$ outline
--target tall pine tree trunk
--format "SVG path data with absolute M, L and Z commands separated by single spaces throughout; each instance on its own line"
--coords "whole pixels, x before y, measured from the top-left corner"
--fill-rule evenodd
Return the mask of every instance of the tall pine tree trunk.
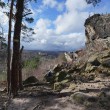
M 11 78 L 11 89 L 13 96 L 16 96 L 18 94 L 19 82 L 19 60 L 20 46 L 20 38 L 21 30 L 22 18 L 24 6 L 24 0 L 17 0 L 16 10 L 15 21 L 14 33 L 13 44 L 13 52 L 12 63 Z
M 10 67 L 11 63 L 10 65 L 11 59 L 11 34 L 12 22 L 12 18 L 13 10 L 14 0 L 11 0 L 10 14 L 9 19 L 9 23 L 8 36 L 8 41 L 7 54 L 7 88 L 8 94 L 10 94 L 10 90 L 11 88 L 10 89 L 11 85 L 11 74 Z
M 20 49 L 19 62 L 19 89 L 22 90 L 23 90 L 22 77 L 22 54 L 24 46 L 23 48 L 23 45 L 21 49 Z

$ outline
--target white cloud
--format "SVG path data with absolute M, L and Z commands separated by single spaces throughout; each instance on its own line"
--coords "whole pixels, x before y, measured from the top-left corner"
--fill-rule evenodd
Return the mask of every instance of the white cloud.
M 4 9 L 0 7 L 0 11 L 1 9 L 0 14 L 0 32 L 1 30 L 1 26 L 3 29 L 4 34 L 7 33 L 8 27 L 8 19 L 7 15 L 6 15 L 2 12 L 6 11 Z M 5 38 L 5 35 L 4 36 Z
M 4 26 L 6 26 L 8 22 L 8 18 L 3 12 L 3 10 L 4 9 L 0 8 L 0 11 L 1 9 L 2 11 L 1 10 L 0 13 L 0 23 Z
M 52 8 L 54 8 L 57 4 L 56 0 L 43 0 L 43 4 L 47 6 L 51 5 L 49 6 Z
M 56 8 L 57 11 L 63 11 L 64 7 L 64 2 L 61 2 L 61 3 L 56 0 L 43 0 L 43 5 L 51 8 Z
M 63 6 L 65 5 L 66 11 L 59 15 L 57 17 L 55 21 L 50 21 L 52 20 L 40 18 L 37 22 L 35 28 L 36 35 L 34 37 L 34 42 L 30 43 L 33 45 L 29 48 L 32 49 L 36 49 L 53 50 L 72 50 L 80 48 L 84 46 L 85 44 L 84 26 L 84 22 L 85 20 L 89 15 L 89 13 L 84 10 L 88 7 L 85 1 L 83 0 L 74 0 L 74 3 L 73 0 L 66 0 L 65 4 L 63 4 Z M 58 2 L 55 0 L 43 0 L 43 4 L 52 8 L 56 8 L 57 5 L 58 7 Z M 54 28 L 50 28 L 53 24 L 54 26 Z
M 46 43 L 46 39 L 42 39 L 41 42 L 41 44 L 45 44 Z
M 84 46 L 85 40 L 84 34 L 82 33 L 71 33 L 64 35 L 66 34 L 60 34 L 60 35 L 56 33 L 54 29 L 50 29 L 49 26 L 50 26 L 52 22 L 50 20 L 46 19 L 39 19 L 36 24 L 35 29 L 36 35 L 34 37 L 35 40 L 29 44 L 24 44 L 29 47 L 27 48 L 29 49 L 37 49 L 52 50 L 70 50 L 80 48 L 83 46 Z M 28 46 L 31 44 L 33 46 Z
M 28 45 L 28 49 L 36 49 L 51 50 L 69 50 L 73 51 L 72 50 L 80 48 L 84 46 L 85 42 L 85 38 L 83 33 L 70 33 L 72 34 L 63 35 L 59 35 L 55 34 L 57 35 L 54 34 L 53 36 L 49 36 L 47 35 L 48 37 L 47 38 L 42 36 L 40 36 L 38 37 L 37 35 L 36 39 L 37 37 L 40 39 L 38 40 L 34 40 L 34 42 L 29 43 L 31 44 L 26 44 L 27 47 Z M 29 46 L 30 45 L 32 46 Z
M 41 30 L 46 29 L 50 26 L 51 22 L 51 21 L 47 19 L 42 19 L 42 18 L 38 20 L 36 24 L 36 28 L 41 29 Z
M 87 2 L 86 4 L 85 0 L 66 0 L 65 4 L 68 11 L 78 10 L 82 10 L 88 7 Z
M 66 32 L 64 33 L 76 32 L 80 32 L 84 29 L 84 25 L 83 27 L 85 19 L 89 16 L 89 13 L 85 11 L 83 11 L 86 7 L 87 9 L 87 5 L 84 0 L 74 0 L 74 3 L 73 0 L 67 0 L 65 4 L 66 8 L 67 11 L 64 13 L 58 16 L 55 22 L 56 30 L 57 33 L 60 34 Z

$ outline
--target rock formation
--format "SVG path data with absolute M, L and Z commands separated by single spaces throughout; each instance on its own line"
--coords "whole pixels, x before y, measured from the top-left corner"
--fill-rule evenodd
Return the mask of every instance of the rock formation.
M 46 77 L 46 80 L 52 84 L 53 83 L 55 91 L 56 90 L 62 90 L 62 88 L 69 88 L 69 85 L 71 85 L 71 82 L 75 84 L 78 83 L 85 83 L 96 80 L 96 79 L 101 77 L 102 78 L 109 77 L 110 75 L 110 15 L 104 15 L 96 14 L 92 16 L 85 21 L 85 32 L 87 41 L 86 44 L 87 49 L 83 49 L 75 52 L 66 53 L 65 56 L 67 62 L 61 65 L 57 65 L 52 71 L 53 71 L 53 73 L 50 77 Z M 73 89 L 75 87 L 74 85 Z
M 97 14 L 94 15 L 90 17 L 91 18 L 86 19 L 85 24 L 85 30 L 86 40 L 86 44 L 87 48 L 93 50 L 97 50 L 99 51 L 110 47 L 110 14 L 103 15 Z

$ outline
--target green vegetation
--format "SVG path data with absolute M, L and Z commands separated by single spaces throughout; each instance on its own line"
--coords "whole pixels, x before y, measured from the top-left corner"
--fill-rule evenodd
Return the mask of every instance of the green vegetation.
M 33 69 L 37 68 L 40 63 L 40 57 L 37 56 L 37 57 L 24 61 L 23 68 L 26 68 Z

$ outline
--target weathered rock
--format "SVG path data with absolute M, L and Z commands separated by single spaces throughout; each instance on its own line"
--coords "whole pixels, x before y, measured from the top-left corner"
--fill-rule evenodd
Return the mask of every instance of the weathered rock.
M 110 46 L 110 14 L 104 15 L 96 14 L 92 16 L 85 21 L 85 25 L 86 29 L 85 31 L 87 42 L 87 48 L 91 50 L 101 50 L 107 48 L 109 48 Z
M 68 79 L 66 79 L 60 82 L 63 84 L 70 82 L 70 80 Z
M 64 53 L 66 61 L 68 62 L 72 62 L 73 60 L 68 53 Z
M 57 81 L 54 80 L 56 80 L 56 76 L 58 73 L 59 71 L 59 74 L 62 69 L 62 65 L 58 65 L 60 64 L 56 65 L 55 65 L 53 69 L 47 72 L 44 77 L 46 81 L 51 83 L 52 84 Z
M 95 78 L 95 74 L 90 74 L 88 77 L 89 82 L 90 80 L 94 80 Z
M 89 63 L 94 66 L 99 66 L 100 64 L 100 63 L 97 59 L 98 55 L 96 54 L 94 55 L 93 55 L 88 59 L 88 63 Z
M 76 87 L 77 86 L 73 83 L 71 83 L 69 87 L 69 89 L 70 89 L 74 90 Z
M 73 94 L 72 93 L 71 98 L 76 102 L 82 104 L 84 104 L 85 100 L 86 102 L 90 96 L 89 96 L 86 94 L 81 92 L 77 92 Z
M 63 89 L 59 92 L 62 93 L 69 93 L 73 91 L 73 89 L 67 88 Z
M 92 33 L 88 33 L 89 35 L 90 36 L 92 37 L 90 38 L 92 41 L 93 37 L 96 37 L 94 39 L 98 38 L 97 37 L 105 39 L 105 38 L 110 37 L 110 29 L 109 31 L 110 27 L 110 14 L 104 15 L 96 14 L 87 19 L 85 23 L 86 28 L 86 30 L 88 26 L 91 26 L 92 27 L 90 31 Z M 90 29 L 89 27 L 88 31 Z M 94 35 L 93 33 L 94 31 Z M 92 36 L 93 34 L 94 36 Z
M 58 64 L 59 65 L 57 65 L 53 68 L 53 72 L 56 73 L 61 71 L 62 70 L 62 66 Z
M 24 81 L 23 82 L 24 86 L 25 85 L 38 82 L 39 81 L 35 76 L 31 76 L 29 77 Z
M 96 70 L 97 68 L 97 66 L 93 66 L 92 64 L 88 63 L 86 67 L 85 72 L 91 72 Z
M 65 88 L 65 84 L 64 84 L 60 82 L 56 82 L 55 84 L 54 82 L 54 90 L 60 91 L 61 90 L 64 88 Z
M 67 72 L 71 74 L 72 73 L 74 73 L 75 69 L 69 69 Z
M 86 65 L 85 72 L 91 72 L 96 70 L 98 66 L 102 65 L 101 64 L 98 60 L 98 56 L 99 58 L 98 54 L 93 54 L 95 55 L 90 56 L 88 60 Z
M 70 86 L 69 85 L 70 80 L 68 79 L 64 79 L 66 80 L 62 80 L 61 82 L 55 82 L 54 85 L 54 90 L 58 90 L 59 91 L 65 88 L 66 87 Z
M 109 58 L 110 56 L 110 49 L 106 50 L 103 50 L 99 55 L 99 59 Z
M 62 81 L 66 78 L 67 74 L 67 72 L 65 71 L 60 71 L 62 72 L 58 72 L 56 75 L 55 81 L 58 82 Z
M 102 65 L 105 67 L 108 67 L 109 69 L 110 65 L 110 57 L 109 59 L 105 59 L 102 61 Z

